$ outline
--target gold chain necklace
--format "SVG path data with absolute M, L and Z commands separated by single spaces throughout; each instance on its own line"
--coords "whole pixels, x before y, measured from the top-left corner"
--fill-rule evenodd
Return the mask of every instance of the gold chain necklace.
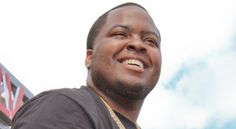
M 111 116 L 116 123 L 120 129 L 126 129 L 120 120 L 117 116 L 112 109 L 104 99 L 100 96 L 100 98 L 103 102 L 107 108 Z M 135 122 L 136 129 L 142 129 L 136 124 Z

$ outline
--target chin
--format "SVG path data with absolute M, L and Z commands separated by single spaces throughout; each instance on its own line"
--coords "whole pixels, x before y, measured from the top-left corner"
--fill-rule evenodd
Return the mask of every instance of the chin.
M 141 100 L 145 99 L 145 98 L 152 89 L 154 86 L 147 84 L 151 84 L 139 78 L 123 77 L 117 77 L 105 76 L 110 74 L 105 74 L 104 71 L 98 70 L 92 70 L 91 74 L 93 83 L 94 83 L 97 88 L 104 94 L 115 100 L 120 99 L 124 99 L 133 101 L 137 100 Z
M 130 84 L 125 83 L 120 81 L 110 82 L 106 80 L 103 79 L 102 81 L 98 81 L 94 80 L 95 82 L 96 87 L 103 93 L 107 96 L 108 96 L 114 100 L 119 101 L 120 99 L 120 98 L 132 101 L 138 100 L 142 100 L 145 99 L 145 98 L 151 90 L 151 89 L 147 87 L 142 85 Z
M 112 84 L 114 85 L 110 87 L 112 91 L 112 92 L 109 93 L 113 93 L 123 98 L 131 100 L 141 100 L 145 99 L 145 98 L 152 89 L 152 88 L 148 87 L 150 86 L 143 85 L 140 83 L 131 83 L 133 84 L 129 83 L 132 81 L 130 81 L 127 83 L 126 83 L 122 81 L 116 81 L 116 82 Z

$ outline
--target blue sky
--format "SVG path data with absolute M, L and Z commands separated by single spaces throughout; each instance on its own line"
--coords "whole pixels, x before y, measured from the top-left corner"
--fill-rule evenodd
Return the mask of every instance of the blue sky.
M 236 51 L 230 51 L 230 49 L 226 49 L 226 51 L 222 52 L 217 52 L 209 57 L 205 57 L 205 62 L 203 59 L 187 61 L 183 64 L 168 82 L 171 82 L 164 86 L 167 90 L 171 90 L 188 102 L 194 110 L 194 107 L 199 108 L 205 112 L 208 116 L 199 116 L 193 113 L 193 117 L 195 116 L 194 120 L 200 119 L 196 117 L 205 117 L 202 119 L 206 119 L 206 128 L 209 129 L 221 128 L 225 129 L 226 128 L 231 129 L 230 126 L 236 126 L 235 121 L 236 116 L 235 111 L 236 105 L 234 101 L 235 95 L 233 95 L 236 90 L 235 86 L 236 82 L 235 80 L 236 68 L 235 69 L 236 63 L 235 59 L 236 55 Z M 178 79 L 176 82 L 176 77 Z M 191 111 L 194 112 L 195 110 Z
M 162 38 L 161 47 L 163 60 L 161 77 L 159 82 L 151 93 L 146 99 L 138 121 L 143 129 L 229 129 L 236 128 L 236 104 L 234 100 L 236 88 L 235 86 L 236 82 L 236 15 L 235 0 L 199 0 L 195 1 L 191 0 L 149 0 L 145 1 L 139 0 L 131 0 L 141 4 L 149 11 L 161 33 Z M 43 0 L 39 1 L 24 0 L 20 1 L 0 1 L 0 62 L 27 87 L 31 91 L 36 94 L 46 90 L 65 87 L 78 87 L 84 84 L 87 72 L 84 64 L 87 33 L 94 20 L 101 14 L 112 7 L 128 0 L 104 0 L 104 2 L 88 0 L 84 2 L 60 0 Z
M 235 101 L 236 95 L 236 86 L 235 88 L 236 80 L 235 78 L 236 74 L 236 42 L 235 38 L 236 34 L 235 32 L 228 36 L 228 42 L 221 48 L 207 52 L 205 55 L 188 59 L 181 62 L 180 64 L 169 78 L 164 78 L 167 79 L 162 82 L 154 93 L 152 93 L 152 98 L 148 104 L 149 106 L 152 103 L 159 103 L 153 107 L 146 107 L 147 114 L 144 114 L 145 117 L 151 116 L 153 117 L 149 124 L 147 127 L 155 129 L 158 127 L 162 129 L 232 129 L 236 128 L 236 105 Z M 154 99 L 155 97 L 159 97 L 158 99 Z M 235 27 L 234 25 L 231 27 Z

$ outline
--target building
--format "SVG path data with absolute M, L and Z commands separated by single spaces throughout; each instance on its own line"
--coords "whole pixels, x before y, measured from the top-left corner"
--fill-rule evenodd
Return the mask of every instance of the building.
M 0 129 L 10 129 L 11 123 L 11 121 L 13 117 L 16 112 L 20 107 L 23 104 L 28 100 L 33 97 L 33 94 L 18 80 L 0 63 Z

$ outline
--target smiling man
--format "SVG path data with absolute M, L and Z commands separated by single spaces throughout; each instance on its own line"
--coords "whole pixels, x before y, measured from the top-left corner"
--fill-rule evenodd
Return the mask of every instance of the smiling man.
M 99 17 L 90 30 L 87 41 L 87 54 L 85 62 L 88 70 L 87 82 L 87 86 L 83 86 L 79 89 L 61 89 L 44 92 L 33 98 L 22 107 L 15 116 L 13 120 L 12 129 L 99 129 L 136 129 L 140 128 L 136 123 L 140 111 L 145 98 L 154 87 L 158 81 L 161 68 L 160 34 L 151 17 L 143 7 L 134 3 L 125 3 L 110 10 Z

